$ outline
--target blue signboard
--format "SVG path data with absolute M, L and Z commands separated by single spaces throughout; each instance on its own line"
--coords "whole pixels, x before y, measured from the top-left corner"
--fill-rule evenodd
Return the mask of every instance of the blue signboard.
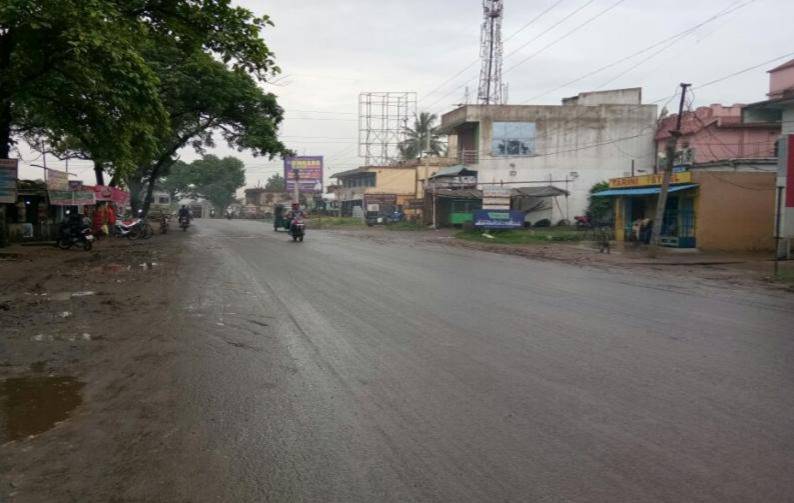
M 489 229 L 514 229 L 523 227 L 525 215 L 522 211 L 500 210 L 477 210 L 473 212 L 474 227 L 478 228 Z

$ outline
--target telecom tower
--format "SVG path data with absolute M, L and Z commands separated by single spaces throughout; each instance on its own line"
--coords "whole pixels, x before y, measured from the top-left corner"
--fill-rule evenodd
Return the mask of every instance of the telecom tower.
M 504 104 L 504 98 L 502 80 L 502 65 L 503 53 L 502 34 L 503 0 L 483 0 L 483 12 L 484 18 L 481 31 L 481 48 L 480 55 L 482 63 L 479 81 L 478 100 L 479 104 Z

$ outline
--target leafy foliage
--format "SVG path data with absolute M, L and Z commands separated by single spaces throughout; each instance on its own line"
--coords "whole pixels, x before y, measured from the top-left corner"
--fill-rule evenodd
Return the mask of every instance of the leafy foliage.
M 286 182 L 283 176 L 277 173 L 270 176 L 267 181 L 265 186 L 265 190 L 273 192 L 282 192 L 286 190 Z
M 593 222 L 602 223 L 610 222 L 612 220 L 613 208 L 613 200 L 607 197 L 593 197 L 592 194 L 605 190 L 609 188 L 608 182 L 601 182 L 591 186 L 587 214 Z
M 234 157 L 219 158 L 213 155 L 207 155 L 202 159 L 194 161 L 189 164 L 181 163 L 178 171 L 180 178 L 187 182 L 179 192 L 189 197 L 206 199 L 222 213 L 225 209 L 236 200 L 235 192 L 245 184 L 245 174 L 244 165 L 242 161 Z
M 446 151 L 446 146 L 442 140 L 437 127 L 433 126 L 437 119 L 437 115 L 423 112 L 415 119 L 413 127 L 406 127 L 404 131 L 406 139 L 398 145 L 399 150 L 404 160 L 416 159 L 423 153 L 428 153 L 436 155 L 441 155 Z

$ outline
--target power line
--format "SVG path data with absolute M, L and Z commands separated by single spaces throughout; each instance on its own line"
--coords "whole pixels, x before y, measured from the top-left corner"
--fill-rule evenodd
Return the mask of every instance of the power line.
M 547 95 L 609 69 L 667 43 L 671 42 L 676 43 L 688 35 L 693 33 L 704 26 L 716 20 L 748 5 L 755 2 L 757 0 L 751 0 L 737 6 L 722 10 L 703 21 L 670 37 L 665 38 L 627 56 L 618 59 L 610 63 L 578 77 L 561 85 L 540 94 L 534 96 L 521 103 L 527 103 L 539 98 Z M 656 52 L 617 77 L 624 75 L 638 66 L 646 62 L 656 55 Z M 598 87 L 604 87 L 612 82 L 610 81 Z M 670 46 L 666 46 L 662 49 L 665 50 Z
M 537 56 L 558 43 L 596 20 L 614 9 L 627 0 L 617 0 L 617 1 L 605 9 L 604 9 L 594 16 L 593 16 L 555 40 L 551 42 L 539 50 L 527 57 L 523 59 L 505 71 L 504 74 L 508 73 L 514 69 Z

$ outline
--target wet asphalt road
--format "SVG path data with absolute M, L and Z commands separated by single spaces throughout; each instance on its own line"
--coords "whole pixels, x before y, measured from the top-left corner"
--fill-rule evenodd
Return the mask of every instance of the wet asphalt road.
M 260 222 L 198 220 L 189 233 L 190 279 L 181 313 L 173 315 L 190 350 L 172 375 L 183 402 L 184 463 L 172 486 L 181 496 L 200 501 L 440 501 L 605 502 L 794 501 L 794 296 L 722 289 L 691 282 L 665 280 L 425 244 L 399 237 L 394 243 L 309 230 L 306 242 L 297 245 Z

